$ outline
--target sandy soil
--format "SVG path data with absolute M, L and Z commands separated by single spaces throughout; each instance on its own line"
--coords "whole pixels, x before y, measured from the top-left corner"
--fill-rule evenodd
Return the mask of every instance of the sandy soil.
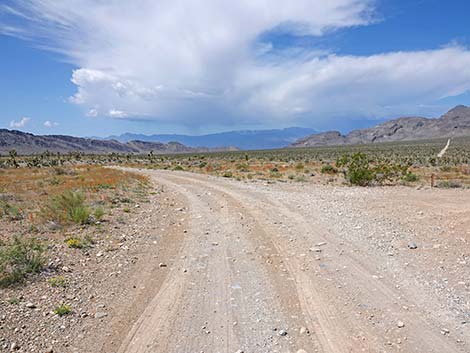
M 136 276 L 148 282 L 139 301 L 130 293 L 116 306 L 107 335 L 90 337 L 87 351 L 131 353 L 138 352 L 186 353 L 199 352 L 300 352 L 470 352 L 470 245 L 470 192 L 459 190 L 418 190 L 402 187 L 376 188 L 357 188 L 296 184 L 245 182 L 188 173 L 146 170 L 141 172 L 151 176 L 156 183 L 171 191 L 184 207 L 172 210 L 172 216 L 181 218 L 178 230 L 160 239 L 158 258 L 145 257 Z M 100 344 L 91 345 L 91 340 L 99 340 Z

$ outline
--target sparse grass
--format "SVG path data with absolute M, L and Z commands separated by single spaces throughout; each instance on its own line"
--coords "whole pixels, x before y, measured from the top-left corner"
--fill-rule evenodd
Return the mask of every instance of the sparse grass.
M 45 246 L 40 242 L 32 237 L 31 239 L 15 236 L 10 242 L 0 242 L 0 286 L 6 286 L 21 282 L 28 274 L 40 272 L 43 267 L 45 260 L 44 256 Z
M 4 217 L 12 221 L 20 220 L 23 219 L 23 214 L 20 208 L 8 202 L 0 200 L 0 218 Z
M 102 220 L 103 216 L 105 215 L 105 211 L 104 211 L 103 207 L 99 206 L 93 212 L 93 214 L 96 220 L 98 221 Z
M 90 210 L 85 204 L 85 197 L 83 192 L 66 190 L 62 194 L 52 197 L 49 202 L 43 210 L 43 213 L 46 219 L 55 221 L 63 224 L 68 223 L 84 224 L 88 222 L 90 215 Z
M 61 317 L 70 314 L 72 311 L 72 307 L 66 304 L 62 304 L 58 306 L 53 310 L 54 314 L 55 314 Z

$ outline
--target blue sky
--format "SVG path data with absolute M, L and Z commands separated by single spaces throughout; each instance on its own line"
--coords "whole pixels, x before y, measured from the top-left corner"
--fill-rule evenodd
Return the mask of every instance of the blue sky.
M 334 0 L 325 5 L 323 1 L 303 0 L 292 1 L 292 7 L 284 8 L 283 2 L 271 1 L 266 3 L 278 10 L 267 11 L 265 1 L 254 0 L 248 5 L 219 5 L 220 1 L 208 1 L 205 9 L 192 8 L 190 2 L 138 0 L 134 2 L 114 1 L 107 5 L 98 5 L 91 0 L 76 0 L 70 7 L 52 0 L 24 1 L 6 0 L 0 11 L 0 126 L 43 134 L 63 133 L 84 136 L 103 136 L 128 132 L 153 133 L 204 133 L 235 129 L 304 126 L 345 131 L 374 124 L 384 119 L 405 115 L 438 116 L 456 104 L 470 105 L 470 28 L 468 21 L 469 1 Z

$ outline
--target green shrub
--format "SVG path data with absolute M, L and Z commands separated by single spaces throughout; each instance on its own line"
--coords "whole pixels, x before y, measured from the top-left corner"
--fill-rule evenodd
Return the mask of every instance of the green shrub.
M 60 305 L 54 309 L 53 313 L 61 317 L 62 316 L 69 314 L 72 310 L 70 306 L 65 304 L 62 304 Z
M 353 185 L 366 186 L 371 184 L 375 177 L 374 171 L 368 161 L 367 156 L 363 153 L 359 152 L 354 154 L 350 157 L 346 156 L 341 157 L 337 162 L 337 166 L 346 166 L 345 176 L 348 181 Z
M 174 168 L 173 166 L 173 170 L 176 171 L 182 171 L 185 169 L 180 165 L 176 165 Z
M 222 176 L 227 178 L 231 178 L 233 177 L 233 173 L 231 171 L 228 171 L 224 172 Z
M 85 204 L 85 196 L 79 191 L 73 192 L 75 191 L 66 190 L 60 195 L 53 197 L 43 211 L 47 219 L 51 219 L 60 223 L 65 223 L 70 222 L 78 224 L 86 224 L 89 220 L 90 214 L 90 210 Z
M 29 239 L 16 236 L 9 242 L 0 242 L 0 286 L 7 286 L 22 281 L 27 274 L 40 272 L 43 267 L 45 260 L 43 256 L 45 249 L 44 245 L 34 238 Z
M 326 164 L 322 166 L 321 171 L 322 174 L 336 174 L 338 171 L 335 167 L 329 164 Z
M 415 174 L 410 172 L 406 174 L 401 178 L 405 181 L 408 182 L 415 182 L 419 180 L 419 177 Z

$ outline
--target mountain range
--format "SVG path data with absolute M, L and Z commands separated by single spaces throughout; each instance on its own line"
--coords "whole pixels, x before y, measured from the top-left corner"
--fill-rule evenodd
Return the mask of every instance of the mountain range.
M 131 153 L 137 154 L 148 153 L 152 151 L 156 154 L 185 153 L 217 151 L 222 150 L 232 150 L 236 148 L 206 148 L 202 147 L 196 148 L 189 147 L 177 142 L 164 143 L 133 140 L 125 143 L 114 140 L 102 140 L 96 139 L 75 137 L 62 135 L 36 135 L 15 130 L 0 129 L 0 154 L 8 154 L 10 150 L 14 149 L 19 155 L 25 155 L 45 152 L 46 151 L 57 153 L 81 152 L 93 154 L 120 153 L 124 154 Z
M 111 136 L 105 139 L 121 141 L 125 143 L 134 140 L 154 142 L 156 141 L 166 143 L 173 141 L 177 141 L 187 146 L 194 147 L 204 146 L 211 148 L 216 148 L 222 146 L 235 146 L 244 150 L 281 148 L 287 146 L 300 138 L 316 133 L 317 131 L 311 128 L 289 127 L 291 128 L 266 130 L 253 130 L 233 131 L 218 133 L 195 136 L 189 135 L 165 134 L 148 135 L 127 133 L 117 136 Z
M 374 143 L 418 140 L 440 138 L 447 138 L 465 136 L 470 136 L 470 107 L 459 105 L 449 111 L 437 119 L 433 119 L 422 117 L 404 117 L 388 121 L 370 128 L 364 129 L 354 130 L 344 136 L 339 131 L 329 131 L 310 135 L 300 139 L 289 146 L 292 147 L 302 147 L 325 146 Z
M 466 136 L 470 136 L 470 107 L 459 105 L 437 119 L 421 117 L 404 117 L 388 121 L 370 128 L 354 130 L 345 135 L 337 131 L 330 131 L 311 134 L 316 130 L 305 128 L 292 128 L 273 130 L 245 131 L 235 131 L 198 136 L 182 135 L 148 135 L 124 134 L 111 139 L 85 138 L 61 135 L 36 135 L 15 130 L 0 129 L 0 154 L 6 154 L 13 149 L 20 154 L 28 154 L 41 153 L 46 151 L 64 153 L 80 151 L 86 153 L 100 154 L 111 153 L 125 153 L 143 154 L 152 151 L 156 154 L 185 153 L 190 153 L 244 149 L 262 149 L 286 147 L 302 147 L 325 146 L 403 141 Z

